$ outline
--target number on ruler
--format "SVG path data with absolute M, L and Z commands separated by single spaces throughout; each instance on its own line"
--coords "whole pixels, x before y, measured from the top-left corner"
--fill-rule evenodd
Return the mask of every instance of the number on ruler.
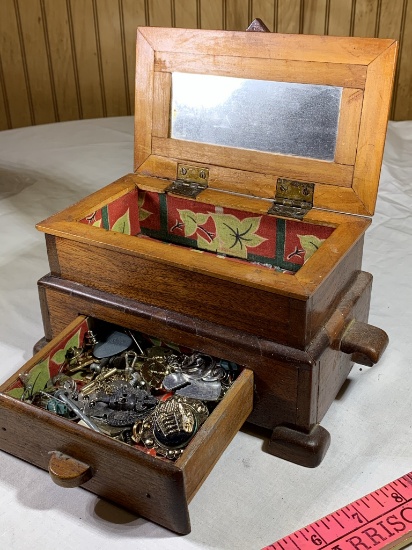
M 321 546 L 323 543 L 322 539 L 317 535 L 315 534 L 311 536 L 311 542 L 317 546 Z
M 363 522 L 363 520 L 359 513 L 360 512 L 354 512 L 356 513 L 352 514 L 352 518 L 357 520 L 358 522 L 358 523 L 362 524 Z

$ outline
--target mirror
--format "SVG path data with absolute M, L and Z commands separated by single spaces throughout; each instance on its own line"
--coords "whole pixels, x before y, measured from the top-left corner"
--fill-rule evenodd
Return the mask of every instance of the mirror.
M 335 151 L 342 87 L 246 79 L 222 76 L 184 73 L 174 72 L 172 76 L 171 126 L 170 137 L 181 140 L 311 158 L 333 162 Z

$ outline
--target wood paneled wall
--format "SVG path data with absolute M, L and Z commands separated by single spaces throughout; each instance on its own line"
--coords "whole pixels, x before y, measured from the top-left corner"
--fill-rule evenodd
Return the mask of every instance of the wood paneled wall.
M 244 30 L 255 17 L 260 17 L 273 32 L 365 36 L 396 38 L 401 42 L 391 117 L 396 120 L 412 119 L 412 0 L 67 0 L 0 0 L 0 129 L 4 129 L 67 120 L 133 114 L 135 30 L 138 25 L 196 28 Z

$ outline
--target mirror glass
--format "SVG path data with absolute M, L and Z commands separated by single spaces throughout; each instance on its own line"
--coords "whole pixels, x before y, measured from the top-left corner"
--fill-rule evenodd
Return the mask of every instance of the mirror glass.
M 170 137 L 175 139 L 296 156 L 333 161 L 335 149 L 342 87 L 235 78 L 223 76 L 182 73 L 174 72 L 172 76 L 171 126 Z

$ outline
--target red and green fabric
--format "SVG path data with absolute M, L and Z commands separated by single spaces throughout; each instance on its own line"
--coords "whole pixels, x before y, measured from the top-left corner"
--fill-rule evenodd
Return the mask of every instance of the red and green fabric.
M 81 324 L 75 328 L 61 341 L 57 344 L 45 358 L 30 370 L 30 375 L 29 382 L 33 387 L 32 392 L 33 394 L 44 389 L 48 380 L 59 373 L 61 366 L 64 361 L 67 349 L 71 347 L 81 347 L 85 333 L 88 329 L 87 321 L 85 319 Z M 16 398 L 21 399 L 24 391 L 23 383 L 18 378 L 5 392 L 6 394 Z
M 122 196 L 85 217 L 80 222 L 97 227 L 130 235 L 138 235 L 140 232 L 139 213 L 138 194 L 138 190 L 135 189 L 130 192 Z
M 333 228 L 315 225 L 293 220 L 278 219 L 270 215 L 261 215 L 228 208 L 216 207 L 212 205 L 171 195 L 148 192 L 141 194 L 139 201 L 145 217 L 139 219 L 142 234 L 164 241 L 233 257 L 289 271 L 296 272 L 300 267 L 321 245 L 323 241 L 331 235 Z
M 81 222 L 130 235 L 143 235 L 155 239 L 264 265 L 283 271 L 296 272 L 333 232 L 333 228 L 292 220 L 278 219 L 267 214 L 261 215 L 234 209 L 215 206 L 197 201 L 162 193 L 140 191 L 136 189 L 119 198 L 83 219 Z

